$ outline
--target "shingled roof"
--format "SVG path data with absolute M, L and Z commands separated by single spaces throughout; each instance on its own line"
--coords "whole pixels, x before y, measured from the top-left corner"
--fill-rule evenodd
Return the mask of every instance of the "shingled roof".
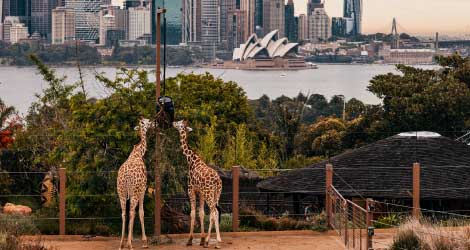
M 421 165 L 421 199 L 470 199 L 470 146 L 436 134 L 427 132 L 405 133 L 390 137 L 331 158 L 330 162 L 334 168 L 333 184 L 343 195 L 351 197 L 390 198 L 406 199 L 411 198 L 412 184 L 412 164 L 418 161 Z M 323 195 L 325 188 L 325 167 L 327 160 L 304 168 L 290 171 L 284 174 L 264 180 L 256 185 L 260 190 L 268 191 L 312 194 Z

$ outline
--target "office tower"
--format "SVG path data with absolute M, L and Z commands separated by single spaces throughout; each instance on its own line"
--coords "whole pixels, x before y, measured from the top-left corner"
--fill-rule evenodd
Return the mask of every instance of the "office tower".
M 221 47 L 225 50 L 230 50 L 230 46 L 229 43 L 230 38 L 229 37 L 231 33 L 229 30 L 229 19 L 230 17 L 233 13 L 232 12 L 237 9 L 236 6 L 236 0 L 220 0 L 220 25 Z
M 143 0 L 145 1 L 137 0 L 125 0 L 124 3 L 124 9 L 127 9 L 135 7 L 146 7 L 150 6 L 150 4 L 149 0 Z
M 126 40 L 125 31 L 117 29 L 110 29 L 108 30 L 107 30 L 105 46 L 108 47 L 116 47 L 119 45 L 119 41 L 124 40 Z
M 202 52 L 205 58 L 210 60 L 215 58 L 216 51 L 220 43 L 220 18 L 219 5 L 218 0 L 201 0 L 201 32 Z
M 22 23 L 14 23 L 10 28 L 10 37 L 9 39 L 12 44 L 18 43 L 19 41 L 23 39 L 27 39 L 29 37 L 28 28 Z
M 309 17 L 309 40 L 313 42 L 326 41 L 331 37 L 331 26 L 330 19 L 326 12 L 324 8 L 316 8 Z
M 31 21 L 29 30 L 31 34 L 37 33 L 43 38 L 47 40 L 51 40 L 51 23 L 52 9 L 56 7 L 56 0 L 29 0 L 31 4 Z
M 197 43 L 201 41 L 201 0 L 183 0 L 182 13 L 182 43 Z
M 52 12 L 52 31 L 51 40 L 52 44 L 62 44 L 66 42 L 75 40 L 75 12 L 73 9 L 64 7 L 56 7 Z
M 278 30 L 279 37 L 285 37 L 285 29 L 284 0 L 263 0 L 263 17 L 264 33 L 266 34 L 274 30 Z
M 227 23 L 228 27 L 228 40 L 229 38 L 228 49 L 231 51 L 240 46 L 240 44 L 244 43 L 245 39 L 244 38 L 244 31 L 245 15 L 244 11 L 243 11 L 236 9 L 237 10 L 233 10 L 229 11 L 228 15 L 228 19 Z
M 115 11 L 113 11 L 119 7 L 111 6 L 102 6 L 100 11 L 99 14 L 100 23 L 99 36 L 99 45 L 104 46 L 106 45 L 106 41 L 107 31 L 111 30 L 116 28 L 116 20 Z
M 184 0 L 152 0 L 151 11 L 152 20 L 154 20 L 152 23 L 152 43 L 155 43 L 156 39 L 156 11 L 160 6 L 161 8 L 165 7 L 166 11 L 165 15 L 167 22 L 167 36 L 166 40 L 168 44 L 180 44 L 182 37 L 182 5 Z M 163 28 L 163 15 L 161 24 Z M 163 32 L 162 37 L 163 39 Z
M 71 8 L 75 10 L 75 22 L 76 38 L 77 40 L 90 41 L 96 42 L 99 37 L 99 15 L 100 7 L 102 4 L 102 0 L 65 0 L 65 8 Z
M 354 25 L 352 34 L 354 35 L 361 34 L 362 32 L 362 16 L 363 8 L 362 10 L 363 3 L 362 5 L 362 0 L 344 0 L 344 14 L 343 16 L 347 18 L 353 18 L 354 20 Z
M 146 34 L 151 36 L 151 20 L 150 16 L 151 16 L 150 8 L 146 7 L 137 7 L 133 8 L 129 8 L 128 11 L 129 24 L 128 29 L 128 34 L 129 40 L 136 40 L 142 37 Z
M 297 41 L 298 39 L 298 33 L 297 22 L 294 13 L 294 4 L 293 0 L 288 0 L 288 2 L 286 6 L 285 7 L 285 29 L 286 37 L 287 37 L 289 41 Z
M 308 0 L 307 7 L 307 16 L 312 14 L 311 13 L 315 10 L 313 9 L 320 8 L 324 8 L 324 4 L 323 4 L 322 0 Z
M 255 0 L 255 31 L 258 36 L 258 37 L 262 37 L 264 35 L 263 28 L 263 0 Z
M 348 36 L 352 33 L 354 26 L 354 19 L 352 18 L 338 17 L 333 17 L 332 20 L 332 35 L 338 37 L 344 37 Z
M 3 14 L 4 18 L 8 16 L 14 16 L 19 17 L 20 22 L 25 24 L 25 26 L 30 27 L 31 21 L 31 0 L 3 0 Z
M 254 33 L 255 33 L 255 16 L 256 8 L 255 0 L 241 0 L 240 3 L 240 10 L 244 12 L 245 17 L 244 18 L 244 23 L 243 27 L 244 37 L 245 41 L 249 37 Z
M 303 14 L 300 14 L 298 20 L 298 40 L 302 41 L 308 39 L 308 19 L 307 15 Z
M 129 23 L 128 10 L 119 8 L 114 10 L 115 22 L 115 29 L 118 30 L 123 31 L 124 33 L 124 38 L 120 40 L 127 40 L 128 38 L 128 27 Z

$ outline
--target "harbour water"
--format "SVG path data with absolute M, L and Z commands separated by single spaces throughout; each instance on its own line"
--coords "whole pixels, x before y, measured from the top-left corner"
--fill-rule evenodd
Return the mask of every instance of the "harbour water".
M 317 69 L 294 71 L 251 71 L 195 68 L 167 68 L 167 77 L 174 76 L 179 73 L 201 73 L 208 72 L 227 81 L 233 81 L 237 83 L 246 91 L 248 98 L 255 99 L 265 94 L 274 99 L 282 95 L 295 96 L 300 92 L 313 94 L 314 93 L 322 94 L 329 98 L 334 95 L 344 94 L 347 99 L 356 98 L 368 104 L 376 104 L 380 102 L 374 95 L 367 91 L 367 86 L 374 75 L 396 72 L 394 65 L 331 65 L 323 64 Z M 26 113 L 31 103 L 36 100 L 35 94 L 40 93 L 43 88 L 47 87 L 47 83 L 42 80 L 35 67 L 0 67 L 0 98 L 10 105 L 15 106 L 22 114 Z M 94 79 L 95 72 L 105 73 L 108 77 L 114 77 L 117 68 L 109 67 L 84 68 L 86 91 L 93 97 L 104 97 L 110 92 Z M 67 76 L 67 82 L 72 83 L 77 82 L 78 78 L 77 68 L 56 68 L 57 74 Z

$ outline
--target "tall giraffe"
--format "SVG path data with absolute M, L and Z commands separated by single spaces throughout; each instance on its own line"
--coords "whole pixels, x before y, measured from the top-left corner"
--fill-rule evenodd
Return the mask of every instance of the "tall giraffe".
M 147 238 L 145 234 L 144 221 L 144 214 L 143 203 L 145 195 L 147 183 L 146 169 L 143 158 L 147 148 L 146 136 L 148 128 L 152 127 L 153 123 L 147 119 L 141 118 L 138 125 L 134 130 L 139 130 L 140 142 L 134 146 L 133 150 L 126 161 L 121 166 L 118 173 L 117 182 L 117 187 L 122 213 L 122 232 L 120 245 L 119 249 L 123 249 L 124 243 L 126 220 L 126 204 L 127 200 L 130 200 L 129 228 L 127 246 L 132 250 L 133 227 L 135 216 L 135 209 L 139 203 L 139 217 L 141 222 L 143 247 L 147 249 Z
M 183 121 L 174 122 L 173 125 L 178 131 L 180 135 L 181 148 L 188 162 L 189 168 L 188 193 L 191 205 L 191 219 L 189 239 L 187 243 L 188 246 L 192 245 L 193 235 L 196 213 L 196 199 L 199 194 L 199 216 L 201 228 L 201 245 L 207 248 L 209 244 L 212 225 L 214 222 L 217 239 L 216 248 L 219 249 L 221 240 L 219 229 L 219 213 L 217 208 L 222 189 L 222 182 L 220 177 L 216 171 L 205 164 L 202 158 L 196 153 L 190 149 L 187 143 L 187 133 L 193 130 L 187 124 L 187 121 Z M 205 201 L 210 209 L 210 219 L 208 233 L 205 239 L 204 236 L 204 205 Z

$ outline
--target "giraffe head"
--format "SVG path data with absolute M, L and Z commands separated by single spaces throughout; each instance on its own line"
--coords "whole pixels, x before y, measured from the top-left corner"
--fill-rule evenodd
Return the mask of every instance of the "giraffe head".
M 188 126 L 188 122 L 185 120 L 180 120 L 182 121 L 173 122 L 173 127 L 177 129 L 180 133 L 184 131 L 185 132 L 191 132 L 192 130 L 192 128 Z
M 139 125 L 134 128 L 134 130 L 138 130 L 140 135 L 141 136 L 145 136 L 149 128 L 154 127 L 154 122 L 153 122 L 148 119 L 141 117 L 141 119 L 139 121 Z

